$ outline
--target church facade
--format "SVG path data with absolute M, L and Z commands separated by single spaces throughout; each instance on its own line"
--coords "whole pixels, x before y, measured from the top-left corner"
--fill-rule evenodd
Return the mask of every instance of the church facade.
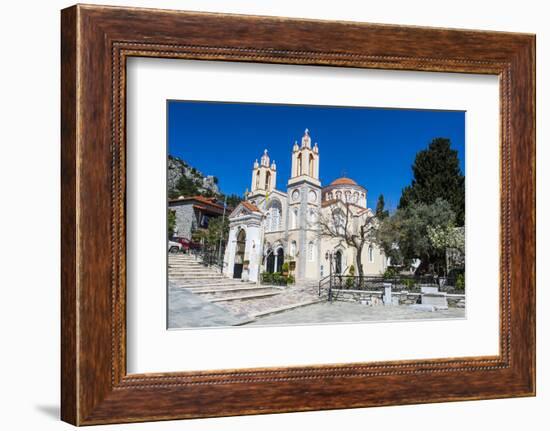
M 296 281 L 316 281 L 328 275 L 330 262 L 327 256 L 332 255 L 332 273 L 349 274 L 352 265 L 357 276 L 357 247 L 350 246 L 339 233 L 344 229 L 347 236 L 364 231 L 363 226 L 375 227 L 376 220 L 372 211 L 367 205 L 367 190 L 348 177 L 339 178 L 324 187 L 319 180 L 320 158 L 318 143 L 313 144 L 307 128 L 299 145 L 296 141 L 292 149 L 291 173 L 285 191 L 276 190 L 277 164 L 269 159 L 268 150 L 253 164 L 251 186 L 244 199 L 229 215 L 230 230 L 224 257 L 224 273 L 229 277 L 257 281 L 262 272 L 282 272 L 283 262 L 289 262 Z M 361 251 L 360 260 L 364 275 L 381 275 L 387 267 L 387 259 L 375 242 L 367 238 Z

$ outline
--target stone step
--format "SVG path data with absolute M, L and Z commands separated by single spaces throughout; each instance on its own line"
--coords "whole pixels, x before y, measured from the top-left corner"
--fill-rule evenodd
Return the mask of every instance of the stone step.
M 197 264 L 177 264 L 169 263 L 168 266 L 174 268 L 187 268 L 206 269 L 215 269 L 220 267 L 212 266 L 208 266 Z
M 240 295 L 228 297 L 223 297 L 219 298 L 215 297 L 207 300 L 212 303 L 231 301 L 244 300 L 250 300 L 254 299 L 271 297 L 273 296 L 280 295 L 281 292 L 272 292 L 270 293 L 250 294 L 244 295 Z
M 245 286 L 227 287 L 223 285 L 223 287 L 213 288 L 212 287 L 208 288 L 194 288 L 190 289 L 186 287 L 186 288 L 194 293 L 199 294 L 225 293 L 232 292 L 237 292 L 241 291 L 250 292 L 256 291 L 257 292 L 263 292 L 267 290 L 271 291 L 273 288 L 269 287 Z
M 182 275 L 178 274 L 178 275 L 169 274 L 169 280 L 222 280 L 226 279 L 223 276 L 219 275 L 194 275 L 190 274 L 186 275 Z
M 186 257 L 170 255 L 168 257 L 170 261 L 187 262 L 195 262 L 200 263 L 203 261 L 200 259 L 196 259 L 193 257 L 190 258 Z
M 184 270 L 169 268 L 169 273 L 174 274 L 212 274 L 221 275 L 220 271 L 205 270 L 199 269 L 201 270 Z
M 207 289 L 211 289 L 234 288 L 236 289 L 241 288 L 251 288 L 258 287 L 254 284 L 250 285 L 244 284 L 227 284 L 223 282 L 214 280 L 204 280 L 204 282 L 194 282 L 196 281 L 188 282 L 184 282 L 178 283 L 178 287 L 184 288 L 194 292 L 196 290 Z
M 177 255 L 169 254 L 169 260 L 179 261 L 194 262 L 201 262 L 201 259 L 198 259 L 194 257 L 188 257 L 184 255 Z
M 219 271 L 204 269 L 196 269 L 192 270 L 188 269 L 179 269 L 169 268 L 169 273 L 188 274 L 212 274 L 221 275 L 221 272 Z
M 325 302 L 320 299 L 314 299 L 316 300 L 307 301 L 289 305 L 269 309 L 253 314 L 252 317 L 257 318 L 279 313 L 289 310 L 306 306 L 322 302 Z
M 193 282 L 183 285 L 186 289 L 193 290 L 199 289 L 232 288 L 258 288 L 257 284 L 237 283 L 227 283 L 226 280 L 221 280 L 217 282 L 210 282 L 210 280 L 206 280 L 208 281 L 204 283 L 195 283 Z M 260 287 L 264 289 L 264 286 Z

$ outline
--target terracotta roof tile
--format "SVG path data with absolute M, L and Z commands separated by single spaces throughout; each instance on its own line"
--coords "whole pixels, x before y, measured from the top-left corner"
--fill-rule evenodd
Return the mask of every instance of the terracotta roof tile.
M 223 205 L 217 202 L 216 198 L 209 198 L 199 195 L 195 195 L 197 196 L 190 196 L 182 198 L 178 198 L 170 200 L 170 202 L 195 201 L 223 210 Z
M 358 185 L 355 181 L 349 178 L 345 177 L 340 177 L 331 182 L 330 186 L 331 185 Z
M 251 211 L 258 212 L 260 212 L 259 208 L 253 204 L 247 201 L 242 201 L 241 204 L 246 208 Z

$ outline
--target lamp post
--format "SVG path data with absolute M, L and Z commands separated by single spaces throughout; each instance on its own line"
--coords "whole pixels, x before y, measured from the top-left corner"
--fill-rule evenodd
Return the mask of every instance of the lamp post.
M 325 259 L 330 262 L 329 263 L 329 283 L 328 298 L 329 302 L 332 302 L 332 277 L 333 259 L 333 255 L 334 255 L 333 251 L 327 251 L 325 254 Z
M 224 263 L 223 265 L 222 252 L 222 248 L 224 229 L 225 218 L 226 214 L 227 202 L 227 196 L 225 196 L 224 203 L 223 213 L 222 218 L 222 223 L 220 231 L 219 245 L 218 250 L 218 257 L 217 255 L 218 262 L 220 266 L 220 271 L 223 275 Z

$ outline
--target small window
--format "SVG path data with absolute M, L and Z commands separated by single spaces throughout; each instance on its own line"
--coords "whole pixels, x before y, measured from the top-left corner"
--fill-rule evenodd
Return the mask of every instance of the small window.
M 373 263 L 374 261 L 373 248 L 374 247 L 370 246 L 368 248 L 368 257 L 369 263 Z
M 313 241 L 310 241 L 308 245 L 308 257 L 309 261 L 314 261 L 315 259 L 315 245 Z
M 292 226 L 293 230 L 294 229 L 298 228 L 298 210 L 296 207 L 293 211 Z

